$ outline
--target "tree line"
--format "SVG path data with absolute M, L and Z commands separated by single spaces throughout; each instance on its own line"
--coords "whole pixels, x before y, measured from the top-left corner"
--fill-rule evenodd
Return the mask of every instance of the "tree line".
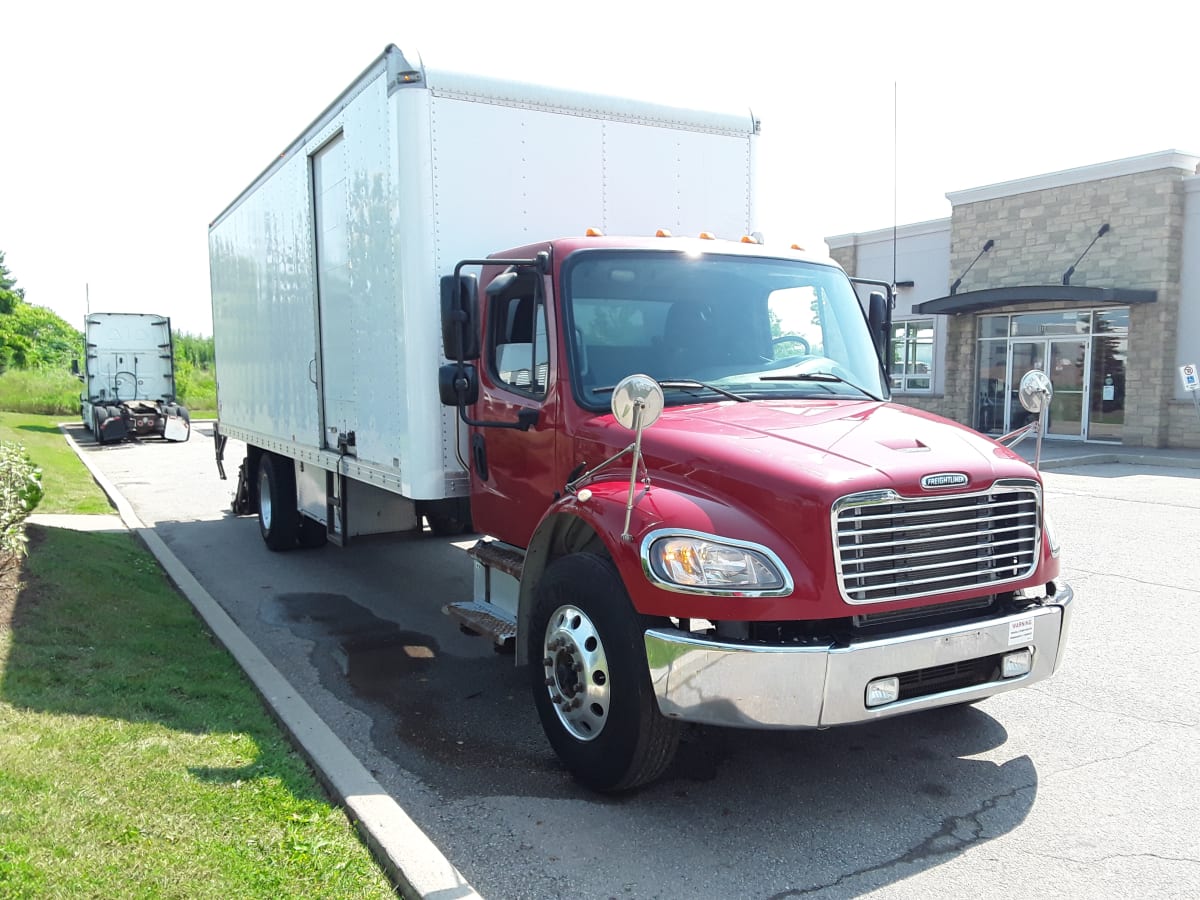
M 0 249 L 0 374 L 10 370 L 42 370 L 71 371 L 73 362 L 83 368 L 83 333 L 72 326 L 51 310 L 28 302 L 5 263 L 5 252 Z M 177 367 L 192 371 L 210 371 L 215 367 L 213 338 L 173 330 L 174 355 Z

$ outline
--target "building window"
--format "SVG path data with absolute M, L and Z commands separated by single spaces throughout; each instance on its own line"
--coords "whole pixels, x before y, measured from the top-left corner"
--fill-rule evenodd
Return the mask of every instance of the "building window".
M 934 319 L 916 319 L 893 323 L 891 339 L 891 386 L 894 391 L 905 393 L 931 392 L 932 388 L 934 337 Z

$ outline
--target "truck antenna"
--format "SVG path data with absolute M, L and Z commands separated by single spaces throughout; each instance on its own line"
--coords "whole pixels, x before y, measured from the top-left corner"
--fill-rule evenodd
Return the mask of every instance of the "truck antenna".
M 893 275 L 892 279 L 893 297 L 897 278 L 898 211 L 898 82 L 894 81 L 893 86 Z

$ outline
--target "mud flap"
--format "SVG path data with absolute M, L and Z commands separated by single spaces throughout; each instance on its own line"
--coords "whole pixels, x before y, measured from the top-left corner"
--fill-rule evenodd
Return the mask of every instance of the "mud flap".
M 248 460 L 243 460 L 239 467 L 238 480 L 231 506 L 233 512 L 238 515 L 246 515 L 255 511 L 251 508 L 249 477 L 247 470 L 248 466 Z
M 168 415 L 165 421 L 163 433 L 163 438 L 169 441 L 180 442 L 187 441 L 190 435 L 190 422 L 179 416 L 172 416 Z

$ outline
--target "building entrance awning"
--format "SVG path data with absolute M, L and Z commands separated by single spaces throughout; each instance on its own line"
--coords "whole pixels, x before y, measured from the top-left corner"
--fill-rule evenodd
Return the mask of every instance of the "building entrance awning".
M 913 308 L 914 312 L 925 314 L 956 314 L 976 312 L 1011 305 L 1029 305 L 1065 301 L 1082 306 L 1105 305 L 1125 305 L 1157 302 L 1157 291 L 1125 288 L 1105 288 L 1065 285 L 1027 285 L 962 292 L 916 304 Z

